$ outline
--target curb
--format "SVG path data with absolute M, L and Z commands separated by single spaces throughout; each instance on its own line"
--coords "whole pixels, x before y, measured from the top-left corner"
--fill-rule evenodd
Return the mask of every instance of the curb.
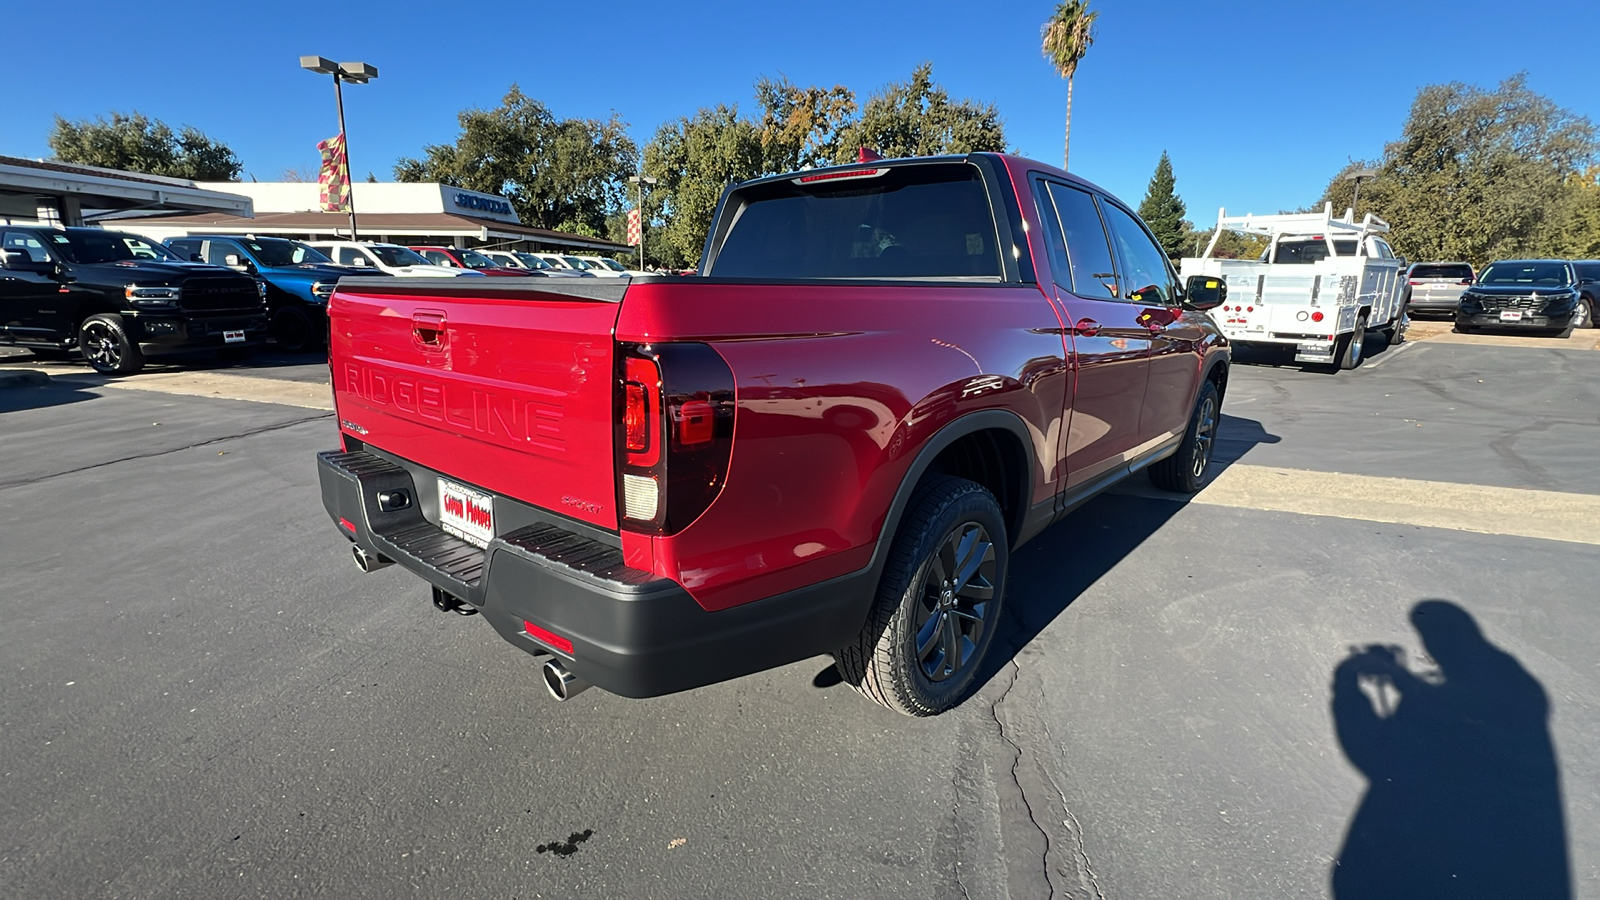
M 33 370 L 13 370 L 0 372 L 0 389 L 15 387 L 35 387 L 47 385 L 51 380 L 49 375 L 41 371 Z

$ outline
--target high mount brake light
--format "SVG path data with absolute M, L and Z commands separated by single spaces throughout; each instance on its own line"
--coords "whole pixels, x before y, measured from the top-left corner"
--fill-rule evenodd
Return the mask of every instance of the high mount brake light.
M 807 184 L 819 182 L 838 180 L 870 178 L 880 176 L 890 171 L 886 168 L 866 169 L 821 173 L 802 176 L 790 180 L 795 184 Z
M 717 497 L 727 477 L 731 456 L 735 410 L 733 373 L 724 360 L 709 345 L 694 343 L 635 344 L 619 343 L 617 446 L 617 488 L 623 529 L 650 534 L 673 534 L 695 521 Z

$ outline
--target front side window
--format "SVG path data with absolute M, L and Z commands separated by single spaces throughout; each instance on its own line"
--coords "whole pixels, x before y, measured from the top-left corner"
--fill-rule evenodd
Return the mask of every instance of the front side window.
M 1172 305 L 1175 299 L 1175 285 L 1166 256 L 1135 218 L 1114 204 L 1104 203 L 1105 218 L 1119 250 L 1124 266 L 1124 293 L 1129 299 L 1152 305 Z
M 465 267 L 471 269 L 480 269 L 497 267 L 496 263 L 482 254 L 468 249 L 460 249 L 457 253 Z
M 369 249 L 376 256 L 388 267 L 399 267 L 419 265 L 430 265 L 428 261 L 415 252 L 407 248 L 396 246 L 376 246 Z
M 373 266 L 374 262 L 358 248 L 350 247 L 340 247 L 336 249 L 338 263 L 355 266 Z
M 245 255 L 237 246 L 228 241 L 209 240 L 207 244 L 205 260 L 208 264 L 216 266 L 227 266 L 226 257 L 232 255 L 240 258 L 238 262 L 243 263 Z
M 70 262 L 82 264 L 97 264 L 144 260 L 172 261 L 179 262 L 183 261 L 166 247 L 132 234 L 105 231 L 75 230 L 51 233 L 48 238 L 55 250 Z
M 330 262 L 328 258 L 318 251 L 304 244 L 292 240 L 271 238 L 245 239 L 242 244 L 257 261 L 263 265 L 275 267 Z
M 201 240 L 172 240 L 168 242 L 169 249 L 185 260 L 190 260 L 201 253 Z
M 524 252 L 516 252 L 514 255 L 526 265 L 530 270 L 548 270 L 553 268 L 547 261 L 533 254 Z
M 420 253 L 429 263 L 440 266 L 447 267 L 458 267 L 455 261 L 447 254 L 442 251 L 436 250 L 424 250 Z
M 8 250 L 20 250 L 26 252 L 32 261 L 42 263 L 51 261 L 50 254 L 41 241 L 33 235 L 25 232 L 10 231 L 0 235 L 0 246 Z

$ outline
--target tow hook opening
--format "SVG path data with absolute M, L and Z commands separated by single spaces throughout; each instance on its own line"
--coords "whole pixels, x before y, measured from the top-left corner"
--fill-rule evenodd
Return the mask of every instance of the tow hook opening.
M 432 590 L 432 601 L 434 606 L 442 612 L 453 612 L 462 616 L 470 616 L 478 614 L 478 609 L 473 606 L 436 586 Z

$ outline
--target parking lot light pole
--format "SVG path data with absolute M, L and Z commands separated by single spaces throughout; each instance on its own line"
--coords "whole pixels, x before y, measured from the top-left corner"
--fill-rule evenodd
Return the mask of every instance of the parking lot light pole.
M 1351 206 L 1352 219 L 1356 216 L 1356 212 L 1359 199 L 1359 193 L 1360 185 L 1363 180 L 1370 180 L 1378 175 L 1378 171 L 1370 168 L 1362 168 L 1354 171 L 1345 176 L 1345 180 L 1354 181 L 1354 193 Z
M 658 179 L 640 174 L 629 177 L 628 181 L 638 186 L 638 203 L 637 207 L 640 216 L 639 259 L 639 271 L 645 271 L 644 241 L 645 231 L 645 225 L 642 198 L 645 184 L 654 185 L 658 183 Z
M 339 124 L 339 133 L 344 141 L 345 173 L 348 181 L 347 188 L 348 195 L 346 199 L 350 221 L 350 240 L 357 240 L 357 227 L 353 196 L 353 178 L 350 167 L 348 141 L 342 97 L 342 83 L 347 81 L 356 84 L 364 84 L 379 76 L 377 68 L 363 62 L 351 62 L 337 63 L 319 56 L 300 56 L 301 68 L 320 74 L 331 74 L 334 80 Z

